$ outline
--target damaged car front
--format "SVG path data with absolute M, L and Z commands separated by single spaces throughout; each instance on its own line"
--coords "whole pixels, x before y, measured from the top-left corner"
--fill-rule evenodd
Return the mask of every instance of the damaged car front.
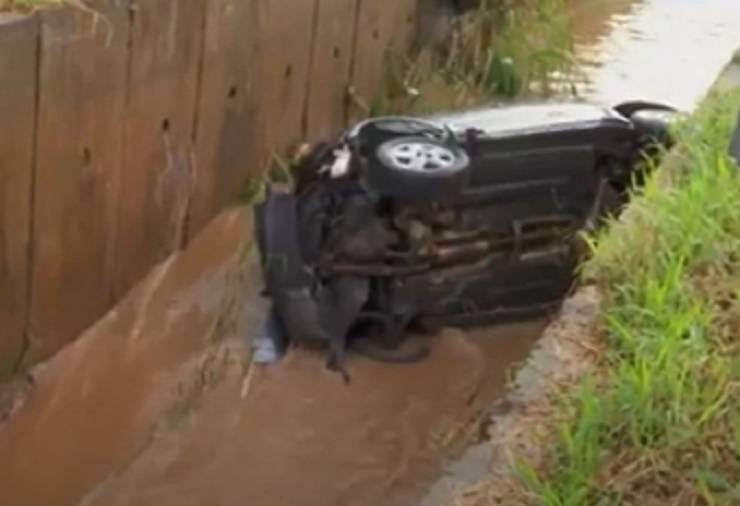
M 403 350 L 404 332 L 412 325 L 426 329 L 487 324 L 555 311 L 573 283 L 573 272 L 579 256 L 578 233 L 623 206 L 630 182 L 639 177 L 640 159 L 657 144 L 670 144 L 669 125 L 676 111 L 658 104 L 631 102 L 611 109 L 583 103 L 527 105 L 489 108 L 430 118 L 390 117 L 367 119 L 345 132 L 336 141 L 317 144 L 294 164 L 292 184 L 268 184 L 265 199 L 256 208 L 258 239 L 264 269 L 265 293 L 273 302 L 268 334 L 280 352 L 291 342 L 317 342 L 329 348 L 329 367 L 349 377 L 342 364 L 348 346 L 380 360 L 405 362 L 420 359 L 429 351 L 424 347 Z

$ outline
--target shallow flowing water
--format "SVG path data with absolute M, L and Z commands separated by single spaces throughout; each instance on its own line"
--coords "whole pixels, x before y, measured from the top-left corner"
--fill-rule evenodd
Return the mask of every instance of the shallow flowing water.
M 300 349 L 274 368 L 242 370 L 243 348 L 224 357 L 202 354 L 213 334 L 225 333 L 221 295 L 237 261 L 236 248 L 249 238 L 244 216 L 223 216 L 209 227 L 201 241 L 158 270 L 100 324 L 38 373 L 36 388 L 25 407 L 0 429 L 0 502 L 4 505 L 235 505 L 410 505 L 422 498 L 441 473 L 444 462 L 466 443 L 480 440 L 487 408 L 504 394 L 508 369 L 525 358 L 544 326 L 544 321 L 479 330 L 471 333 L 448 332 L 436 339 L 430 361 L 400 368 L 355 358 L 350 364 L 355 382 L 348 388 L 323 369 L 323 355 Z M 740 0 L 581 0 L 574 9 L 574 32 L 580 79 L 575 88 L 581 97 L 610 103 L 633 99 L 659 100 L 689 110 L 700 99 L 740 42 Z M 254 292 L 248 299 L 254 327 L 263 308 Z M 246 281 L 258 287 L 256 276 Z
M 740 0 L 583 0 L 574 7 L 574 29 L 578 70 L 582 78 L 576 87 L 580 96 L 613 105 L 623 100 L 640 99 L 660 101 L 684 110 L 691 110 L 703 96 L 740 44 Z

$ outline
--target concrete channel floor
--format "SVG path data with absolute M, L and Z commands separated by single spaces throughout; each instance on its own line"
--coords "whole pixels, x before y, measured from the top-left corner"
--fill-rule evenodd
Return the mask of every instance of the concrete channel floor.
M 184 251 L 161 265 L 114 310 L 64 351 L 34 373 L 35 385 L 25 405 L 0 428 L 0 485 L 3 506 L 72 505 L 296 505 L 408 505 L 419 499 L 442 471 L 444 460 L 478 439 L 492 402 L 504 389 L 510 364 L 523 360 L 546 323 L 538 321 L 469 333 L 447 331 L 431 339 L 433 355 L 420 364 L 395 366 L 353 357 L 349 363 L 354 382 L 348 386 L 324 367 L 325 354 L 312 350 L 296 349 L 280 364 L 266 368 L 248 366 L 247 334 L 254 331 L 265 311 L 256 264 L 244 251 L 251 251 L 250 217 L 245 210 L 231 210 L 220 216 Z

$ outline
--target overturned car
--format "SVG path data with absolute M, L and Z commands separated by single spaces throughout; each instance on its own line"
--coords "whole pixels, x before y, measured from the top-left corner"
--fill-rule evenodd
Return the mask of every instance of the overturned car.
M 329 366 L 349 378 L 342 364 L 345 349 L 353 347 L 381 360 L 405 361 L 423 357 L 425 348 L 394 354 L 403 344 L 405 331 L 412 325 L 423 329 L 480 325 L 541 314 L 556 309 L 570 289 L 579 252 L 578 232 L 597 225 L 606 214 L 617 212 L 624 203 L 629 185 L 641 176 L 643 154 L 670 143 L 669 125 L 676 111 L 658 103 L 632 102 L 609 108 L 583 103 L 525 105 L 488 108 L 429 118 L 383 117 L 362 121 L 333 141 L 315 145 L 294 164 L 292 185 L 268 184 L 265 200 L 256 207 L 257 236 L 262 257 L 266 296 L 272 299 L 271 336 L 281 351 L 291 341 L 319 342 L 329 346 Z

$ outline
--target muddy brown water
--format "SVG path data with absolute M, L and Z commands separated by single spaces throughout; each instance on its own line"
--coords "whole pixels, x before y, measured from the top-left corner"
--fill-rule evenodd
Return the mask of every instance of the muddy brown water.
M 115 310 L 47 364 L 34 371 L 35 384 L 25 404 L 0 429 L 0 502 L 3 506 L 214 505 L 298 506 L 303 505 L 414 505 L 443 472 L 446 461 L 484 433 L 487 409 L 504 394 L 511 368 L 525 359 L 547 322 L 536 321 L 468 332 L 448 331 L 434 339 L 432 357 L 419 365 L 391 366 L 355 358 L 350 362 L 354 383 L 349 387 L 323 368 L 323 356 L 307 350 L 294 351 L 279 365 L 264 369 L 247 366 L 245 336 L 258 325 L 265 306 L 257 295 L 258 279 L 253 259 L 244 276 L 242 248 L 250 243 L 249 216 L 243 211 L 224 212 L 189 248 L 155 270 Z M 688 110 L 697 102 L 740 42 L 740 2 L 736 0 L 581 0 L 574 9 L 576 50 L 585 79 L 576 86 L 581 96 L 611 103 L 633 98 L 658 99 Z

